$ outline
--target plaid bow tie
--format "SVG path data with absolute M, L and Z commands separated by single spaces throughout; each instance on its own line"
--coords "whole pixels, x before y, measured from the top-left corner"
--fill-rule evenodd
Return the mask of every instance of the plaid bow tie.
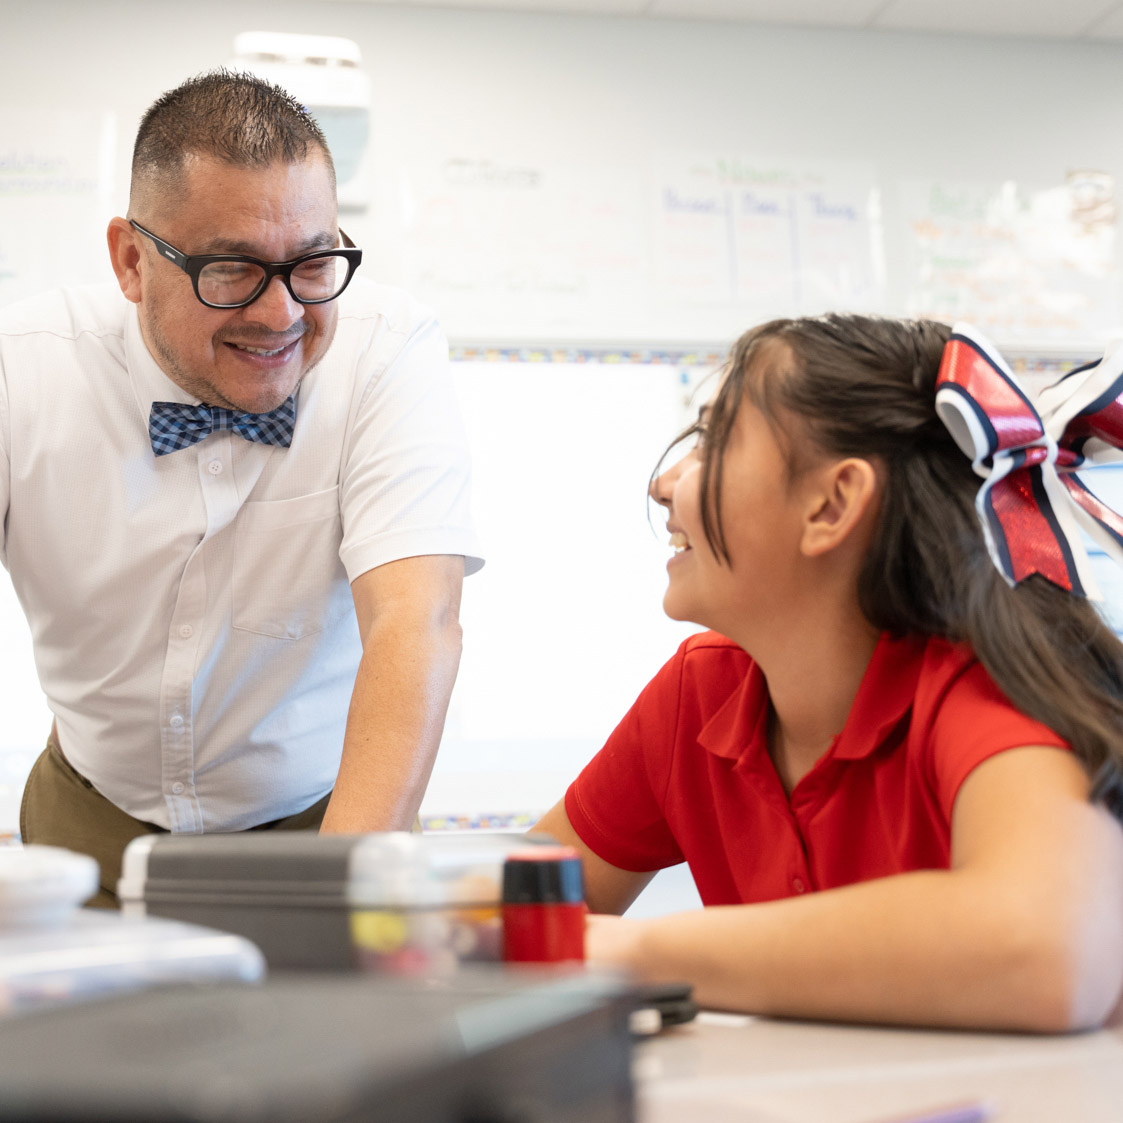
M 296 410 L 294 397 L 290 396 L 283 404 L 271 412 L 260 414 L 240 412 L 224 408 L 169 402 L 153 402 L 149 419 L 149 433 L 154 454 L 159 457 L 193 445 L 217 430 L 228 429 L 250 441 L 286 447 L 290 446 L 294 429 Z

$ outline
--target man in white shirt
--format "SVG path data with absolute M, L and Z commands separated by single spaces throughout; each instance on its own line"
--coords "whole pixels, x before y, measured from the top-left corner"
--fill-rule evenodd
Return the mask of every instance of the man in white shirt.
M 431 315 L 401 292 L 351 278 L 361 256 L 338 227 L 334 173 L 324 137 L 306 111 L 284 92 L 256 78 L 219 71 L 193 79 L 158 99 L 142 119 L 134 152 L 129 215 L 109 222 L 108 245 L 120 288 L 62 290 L 0 311 L 0 552 L 31 625 L 38 674 L 56 721 L 50 743 L 28 779 L 20 821 L 24 839 L 92 852 L 102 865 L 101 903 L 112 904 L 121 850 L 130 838 L 150 831 L 205 832 L 296 826 L 343 832 L 407 828 L 413 823 L 434 761 L 460 654 L 459 600 L 463 576 L 481 566 L 469 516 L 467 454 L 447 368 L 447 344 Z

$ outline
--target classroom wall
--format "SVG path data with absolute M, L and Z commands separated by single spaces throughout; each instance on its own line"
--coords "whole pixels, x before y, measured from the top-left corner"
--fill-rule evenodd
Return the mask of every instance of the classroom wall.
M 30 106 L 64 116 L 82 112 L 112 122 L 102 203 L 111 213 L 124 211 L 129 146 L 137 119 L 150 100 L 186 76 L 229 60 L 236 32 L 261 29 L 346 36 L 360 44 L 373 90 L 369 206 L 346 215 L 347 231 L 368 251 L 363 270 L 400 284 L 410 274 L 408 188 L 447 158 L 563 171 L 591 192 L 642 180 L 668 151 L 783 158 L 804 166 L 862 163 L 882 188 L 886 311 L 902 311 L 912 268 L 899 185 L 914 180 L 1059 185 L 1073 169 L 1094 169 L 1123 179 L 1123 45 L 792 29 L 713 23 L 385 8 L 361 3 L 121 0 L 0 2 L 0 107 Z M 652 462 L 689 411 L 689 392 L 743 324 L 668 304 L 653 325 L 619 293 L 606 295 L 596 317 L 555 324 L 513 296 L 485 300 L 486 333 L 469 331 L 451 296 L 446 318 L 457 324 L 453 345 L 516 342 L 586 348 L 565 362 L 463 362 L 456 377 L 477 463 L 477 509 L 490 563 L 465 589 L 465 659 L 427 808 L 431 813 L 535 812 L 550 803 L 688 629 L 663 619 L 659 607 L 667 546 L 646 524 L 643 490 Z M 10 716 L 0 740 L 0 829 L 11 820 L 20 785 L 44 730 L 20 622 L 9 595 L 0 644 L 0 713 Z M 80 264 L 43 229 L 42 252 L 58 260 L 58 276 L 84 280 L 103 268 L 98 254 Z M 614 344 L 662 344 L 700 344 L 700 367 L 685 349 L 606 363 Z M 1084 351 L 1094 340 L 1051 338 L 1049 346 Z M 103 215 L 91 224 L 91 242 L 99 240 Z
M 78 0 L 17 4 L 0 0 L 4 31 L 0 45 L 0 101 L 61 110 L 112 111 L 118 132 L 111 199 L 123 207 L 129 142 L 138 116 L 153 97 L 185 75 L 230 59 L 235 33 L 255 29 L 324 33 L 352 38 L 362 50 L 373 93 L 369 209 L 346 220 L 384 277 L 416 276 L 417 229 L 410 208 L 447 158 L 572 181 L 573 192 L 556 195 L 555 222 L 568 234 L 600 221 L 593 205 L 572 198 L 584 188 L 619 212 L 599 230 L 642 222 L 670 153 L 788 162 L 794 168 L 857 166 L 880 187 L 888 311 L 901 311 L 917 278 L 906 185 L 921 183 L 1055 186 L 1079 168 L 1120 176 L 1121 45 L 802 29 L 700 22 L 395 8 L 359 3 L 250 3 Z M 570 324 L 538 316 L 538 308 L 565 305 L 564 278 L 546 273 L 537 306 L 513 292 L 485 292 L 471 323 L 460 319 L 455 294 L 443 290 L 454 339 L 469 336 L 482 321 L 490 335 L 541 336 L 543 323 L 579 343 L 582 332 L 651 344 L 688 333 L 722 345 L 741 326 L 735 315 L 709 315 L 691 299 L 633 304 L 634 282 L 596 293 Z M 637 282 L 649 262 L 629 243 L 636 262 L 618 266 L 620 280 Z M 472 232 L 454 228 L 445 255 L 450 260 Z M 512 261 L 517 248 L 478 245 L 479 257 L 497 253 Z

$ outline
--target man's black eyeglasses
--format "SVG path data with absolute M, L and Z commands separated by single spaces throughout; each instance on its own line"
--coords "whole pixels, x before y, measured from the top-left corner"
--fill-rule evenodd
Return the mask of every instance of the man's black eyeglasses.
M 269 262 L 239 254 L 187 255 L 130 219 L 132 227 L 153 241 L 163 257 L 190 276 L 198 300 L 208 307 L 230 309 L 248 306 L 262 294 L 274 276 L 280 276 L 293 299 L 304 305 L 325 303 L 337 298 L 346 288 L 362 258 L 362 252 L 341 229 L 340 234 L 346 248 L 312 252 L 286 262 Z

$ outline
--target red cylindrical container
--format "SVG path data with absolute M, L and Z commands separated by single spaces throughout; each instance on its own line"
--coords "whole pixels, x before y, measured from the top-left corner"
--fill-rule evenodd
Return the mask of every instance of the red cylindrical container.
M 538 963 L 580 961 L 584 960 L 584 932 L 586 912 L 581 858 L 575 849 L 559 846 L 536 846 L 508 855 L 504 863 L 502 916 L 503 920 L 504 960 L 508 962 Z

